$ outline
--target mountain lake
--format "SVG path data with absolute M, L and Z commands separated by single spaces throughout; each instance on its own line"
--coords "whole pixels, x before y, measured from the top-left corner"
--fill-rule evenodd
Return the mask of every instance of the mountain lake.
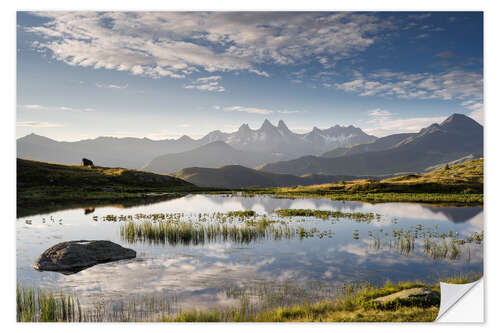
M 460 207 L 427 205 L 410 203 L 372 203 L 332 201 L 327 199 L 281 199 L 268 196 L 210 195 L 195 194 L 152 204 L 125 208 L 120 205 L 71 209 L 19 218 L 16 225 L 17 277 L 18 284 L 65 292 L 77 296 L 83 306 L 109 306 L 111 313 L 132 302 L 138 306 L 147 299 L 163 300 L 163 311 L 174 312 L 180 309 L 203 309 L 238 306 L 244 295 L 247 302 L 258 306 L 287 304 L 333 296 L 343 285 L 369 282 L 379 286 L 389 280 L 393 282 L 417 280 L 436 283 L 441 279 L 462 274 L 483 274 L 483 208 L 479 206 Z M 137 251 L 137 258 L 96 265 L 74 274 L 66 275 L 56 272 L 36 271 L 32 265 L 43 251 L 57 243 L 70 240 L 109 240 Z M 280 216 L 275 212 L 281 209 L 291 215 L 304 209 L 341 212 L 324 216 Z M 240 215 L 228 212 L 253 210 L 256 215 Z M 151 315 L 143 304 L 144 316 Z M 141 229 L 146 224 L 150 230 Z

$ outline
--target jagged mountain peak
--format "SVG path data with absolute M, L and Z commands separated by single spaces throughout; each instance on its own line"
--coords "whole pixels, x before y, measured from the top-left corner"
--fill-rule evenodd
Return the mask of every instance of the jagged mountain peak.
M 268 119 L 265 119 L 260 129 L 262 130 L 265 129 L 275 129 L 275 128 L 272 124 Z
M 283 129 L 289 130 L 288 129 L 288 128 L 284 121 L 283 120 L 279 120 L 278 124 L 278 128 Z
M 279 120 L 278 125 L 277 127 L 281 134 L 290 137 L 288 136 L 293 136 L 295 135 L 288 127 L 283 120 Z
M 239 127 L 238 132 L 243 132 L 241 131 L 247 132 L 251 131 L 251 130 L 248 124 L 246 123 L 243 124 Z
M 17 138 L 18 142 L 35 143 L 54 143 L 58 141 L 56 141 L 47 137 L 39 135 L 35 133 L 31 133 L 31 134 L 25 136 L 18 139 Z
M 191 142 L 195 140 L 190 137 L 186 135 L 181 136 L 178 140 L 180 142 Z
M 445 130 L 454 130 L 459 131 L 473 129 L 482 130 L 482 126 L 477 122 L 473 119 L 462 114 L 454 113 L 446 119 L 440 124 L 440 127 Z
M 442 125 L 446 123 L 449 123 L 457 121 L 467 121 L 469 122 L 474 120 L 470 118 L 463 114 L 455 113 L 454 113 L 444 120 L 441 124 Z

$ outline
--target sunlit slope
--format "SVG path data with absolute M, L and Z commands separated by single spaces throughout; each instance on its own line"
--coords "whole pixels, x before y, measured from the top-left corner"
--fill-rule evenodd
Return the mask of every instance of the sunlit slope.
M 191 188 L 195 186 L 181 179 L 169 176 L 121 168 L 87 167 L 72 165 L 55 164 L 21 159 L 17 159 L 17 184 L 18 194 L 21 193 L 28 195 L 30 191 L 41 190 L 48 192 L 56 192 L 61 191 L 70 192 L 132 192 L 166 190 Z
M 341 183 L 335 183 L 280 189 L 281 191 L 290 192 L 319 192 L 323 193 L 370 192 L 423 193 L 483 193 L 483 158 L 477 159 L 443 168 L 439 170 L 427 173 L 417 174 L 412 174 L 386 179 L 378 181 L 367 179 L 348 181 Z

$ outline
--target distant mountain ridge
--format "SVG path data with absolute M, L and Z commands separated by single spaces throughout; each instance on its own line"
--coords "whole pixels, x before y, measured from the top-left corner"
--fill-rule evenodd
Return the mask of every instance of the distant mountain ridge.
M 101 137 L 73 142 L 58 141 L 34 134 L 28 135 L 17 140 L 17 157 L 57 163 L 72 164 L 79 163 L 82 157 L 87 157 L 99 165 L 110 167 L 120 167 L 140 169 L 144 167 L 152 160 L 162 155 L 185 152 L 214 142 L 221 141 L 240 151 L 265 153 L 273 157 L 263 163 L 294 158 L 307 154 L 320 154 L 335 148 L 373 141 L 376 137 L 368 135 L 360 129 L 353 126 L 341 126 L 337 125 L 324 130 L 314 127 L 311 132 L 304 134 L 298 134 L 291 131 L 281 119 L 276 127 L 266 119 L 259 129 L 253 130 L 246 124 L 241 125 L 237 131 L 232 133 L 225 133 L 218 130 L 211 132 L 200 139 L 196 140 L 185 135 L 177 139 L 153 140 L 146 138 L 127 138 Z
M 279 157 L 271 153 L 261 152 L 247 152 L 236 149 L 222 141 L 214 141 L 203 146 L 187 151 L 179 153 L 166 154 L 155 158 L 143 168 L 143 170 L 163 174 L 169 174 L 184 168 L 194 167 L 207 168 L 211 168 L 229 165 L 240 165 L 246 167 L 253 168 L 272 161 L 280 161 Z
M 311 173 L 330 174 L 379 175 L 403 172 L 420 172 L 431 166 L 456 160 L 472 154 L 477 157 L 483 156 L 483 127 L 471 118 L 461 114 L 453 114 L 440 124 L 434 124 L 422 129 L 419 133 L 385 137 L 377 140 L 372 143 L 339 150 L 335 150 L 325 153 L 322 157 L 312 156 L 304 156 L 296 159 L 268 164 L 259 169 L 267 172 L 300 175 Z
M 211 132 L 201 139 L 202 142 L 207 143 L 218 141 L 222 141 L 237 149 L 245 151 L 257 151 L 284 155 L 290 157 L 296 156 L 297 157 L 306 154 L 320 154 L 335 148 L 373 141 L 377 137 L 365 134 L 361 129 L 351 126 L 341 126 L 337 125 L 324 130 L 314 127 L 310 132 L 303 134 L 293 133 L 281 119 L 275 127 L 266 119 L 259 129 L 253 130 L 246 124 L 241 125 L 237 131 L 232 133 L 224 133 L 220 131 Z
M 380 138 L 370 143 L 359 144 L 349 147 L 343 147 L 334 149 L 323 154 L 320 156 L 323 157 L 330 158 L 342 156 L 352 155 L 365 152 L 373 152 L 385 150 L 389 149 L 394 147 L 400 143 L 404 140 L 416 134 L 414 133 L 403 133 L 401 134 L 395 134 Z
M 170 152 L 179 152 L 192 149 L 198 146 L 195 140 L 183 138 L 176 140 L 169 139 L 156 141 L 145 138 L 127 138 L 99 137 L 95 139 L 89 139 L 72 142 L 57 141 L 41 136 L 34 134 L 30 134 L 17 140 L 17 158 L 31 159 L 46 162 L 50 162 L 66 164 L 78 164 L 83 157 L 91 159 L 98 165 L 108 167 L 118 167 L 140 169 L 154 157 Z
M 286 186 L 309 185 L 337 182 L 343 179 L 350 180 L 356 177 L 348 176 L 307 175 L 302 177 L 286 174 L 275 174 L 244 167 L 240 165 L 228 165 L 218 168 L 204 168 L 196 167 L 183 169 L 172 175 L 195 185 L 205 187 L 239 188 L 254 187 L 281 187 Z

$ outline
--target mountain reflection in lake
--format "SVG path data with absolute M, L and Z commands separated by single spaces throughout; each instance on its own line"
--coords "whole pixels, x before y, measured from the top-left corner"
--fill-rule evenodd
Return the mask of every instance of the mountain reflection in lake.
M 444 240 L 438 235 L 457 234 L 462 238 L 483 231 L 483 207 L 442 207 L 405 203 L 383 203 L 379 204 L 333 201 L 325 199 L 278 199 L 267 196 L 243 197 L 220 195 L 190 195 L 181 198 L 137 207 L 97 207 L 89 209 L 70 209 L 48 214 L 25 217 L 17 219 L 17 281 L 23 285 L 55 289 L 63 289 L 76 293 L 80 299 L 93 298 L 115 299 L 149 294 L 175 296 L 183 308 L 204 308 L 233 305 L 236 300 L 223 290 L 268 282 L 291 283 L 302 288 L 318 282 L 332 287 L 347 282 L 369 281 L 378 284 L 386 281 L 417 280 L 435 283 L 441 278 L 471 272 L 483 272 L 483 245 L 472 241 L 461 246 L 462 251 L 454 258 L 429 255 L 425 250 L 424 240 L 417 237 L 411 250 L 403 251 L 395 243 L 395 231 L 408 230 L 412 235 L 419 230 L 423 233 L 427 230 L 437 235 L 434 240 L 439 246 Z M 298 225 L 316 228 L 321 231 L 331 230 L 331 237 L 284 238 L 279 240 L 262 239 L 244 244 L 227 241 L 218 241 L 195 245 L 150 244 L 146 242 L 129 243 L 120 236 L 120 227 L 124 222 L 106 222 L 99 218 L 108 215 L 121 215 L 179 213 L 194 217 L 200 214 L 241 210 L 253 210 L 260 214 L 272 215 L 276 209 L 313 209 L 381 214 L 381 218 L 368 223 L 342 219 L 334 223 L 311 217 L 286 219 L 291 226 Z M 138 258 L 98 265 L 73 275 L 67 276 L 53 272 L 38 272 L 33 269 L 33 263 L 44 250 L 59 242 L 80 239 L 106 239 L 136 250 Z

